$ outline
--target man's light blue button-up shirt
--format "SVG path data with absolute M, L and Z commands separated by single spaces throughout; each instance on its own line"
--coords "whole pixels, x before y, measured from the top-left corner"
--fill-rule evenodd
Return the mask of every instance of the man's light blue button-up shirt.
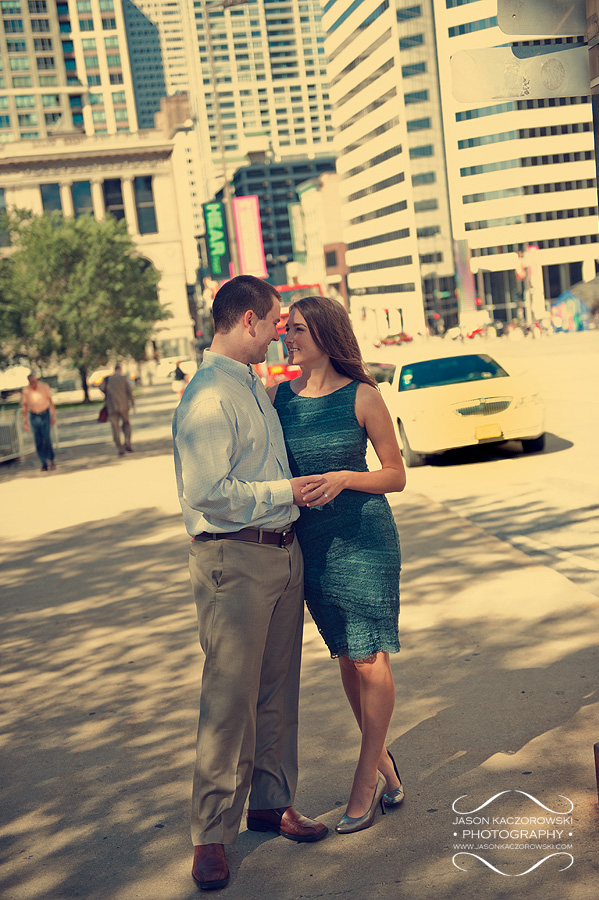
M 246 364 L 206 349 L 202 365 L 187 386 L 173 419 L 173 436 L 177 488 L 188 534 L 231 532 L 247 527 L 276 529 L 285 526 L 298 517 L 299 509 L 294 505 L 286 449 L 279 419 L 260 380 Z

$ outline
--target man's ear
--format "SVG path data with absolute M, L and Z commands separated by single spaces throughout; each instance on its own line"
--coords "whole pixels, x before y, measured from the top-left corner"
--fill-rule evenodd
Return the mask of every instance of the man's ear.
M 247 329 L 252 337 L 255 337 L 255 324 L 256 316 L 253 310 L 249 309 L 244 314 L 242 320 L 243 325 L 245 329 Z

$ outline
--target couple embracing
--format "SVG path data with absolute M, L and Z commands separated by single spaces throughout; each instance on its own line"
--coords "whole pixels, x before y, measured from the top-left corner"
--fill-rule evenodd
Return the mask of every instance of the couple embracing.
M 173 420 L 175 466 L 179 497 L 187 530 L 192 537 L 189 562 L 204 660 L 192 801 L 193 879 L 204 890 L 226 887 L 230 876 L 223 845 L 235 843 L 248 794 L 247 828 L 257 831 L 272 831 L 297 842 L 315 842 L 327 836 L 327 827 L 292 808 L 298 775 L 297 752 L 299 681 L 304 598 L 333 658 L 339 659 L 342 684 L 362 735 L 359 758 L 346 811 L 335 830 L 345 835 L 371 826 L 377 809 L 400 805 L 404 795 L 396 763 L 384 744 L 396 697 L 388 653 L 399 651 L 398 629 L 400 552 L 398 536 L 385 493 L 404 489 L 405 473 L 392 422 L 374 380 L 365 369 L 347 312 L 338 302 L 319 297 L 302 298 L 291 307 L 285 340 L 292 363 L 301 366 L 302 376 L 266 391 L 251 366 L 264 361 L 269 342 L 277 340 L 281 301 L 276 290 L 263 280 L 243 274 L 222 285 L 213 303 L 215 336 L 201 366 L 184 393 Z M 379 469 L 368 471 L 365 459 L 368 437 L 380 461 Z

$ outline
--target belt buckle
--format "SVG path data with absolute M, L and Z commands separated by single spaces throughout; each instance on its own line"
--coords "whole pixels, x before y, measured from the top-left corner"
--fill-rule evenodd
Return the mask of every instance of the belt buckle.
M 291 533 L 292 533 L 292 529 L 287 529 L 280 533 L 280 537 L 278 546 L 281 548 L 285 546 L 284 542 L 286 537 Z

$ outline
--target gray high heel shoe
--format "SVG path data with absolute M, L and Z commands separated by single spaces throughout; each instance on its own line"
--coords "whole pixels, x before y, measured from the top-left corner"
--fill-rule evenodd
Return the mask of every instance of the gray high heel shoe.
M 357 832 L 370 827 L 373 823 L 376 811 L 377 804 L 380 804 L 382 814 L 386 814 L 382 799 L 385 792 L 386 780 L 383 775 L 379 773 L 378 779 L 372 802 L 367 812 L 360 817 L 355 818 L 344 815 L 335 828 L 336 831 L 341 834 L 347 834 Z
M 396 789 L 386 792 L 383 797 L 383 802 L 385 807 L 390 808 L 398 806 L 403 802 L 405 795 L 404 789 L 401 780 L 396 763 L 393 756 L 389 750 L 386 750 L 392 762 L 395 773 L 401 785 Z

